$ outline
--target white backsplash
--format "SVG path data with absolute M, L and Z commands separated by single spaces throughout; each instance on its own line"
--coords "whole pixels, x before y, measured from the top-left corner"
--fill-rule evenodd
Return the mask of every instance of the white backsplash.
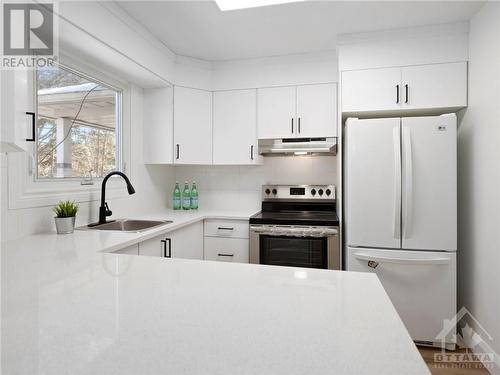
M 196 181 L 200 195 L 200 208 L 231 210 L 259 210 L 261 200 L 261 185 L 269 184 L 337 184 L 337 158 L 333 156 L 306 156 L 302 157 L 267 157 L 263 159 L 263 164 L 256 166 L 174 166 L 174 172 L 175 180 L 179 181 L 182 189 L 184 181 Z

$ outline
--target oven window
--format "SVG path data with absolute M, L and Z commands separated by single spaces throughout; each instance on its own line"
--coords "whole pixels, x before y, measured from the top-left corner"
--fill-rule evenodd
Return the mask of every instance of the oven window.
M 260 264 L 298 267 L 319 268 L 328 269 L 327 256 L 327 238 L 310 238 L 286 237 L 262 235 L 260 237 Z

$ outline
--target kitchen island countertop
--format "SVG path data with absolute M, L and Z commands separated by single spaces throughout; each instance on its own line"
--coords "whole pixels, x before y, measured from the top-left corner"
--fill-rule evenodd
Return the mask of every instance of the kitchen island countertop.
M 311 374 L 429 374 L 428 370 L 379 281 L 374 274 L 151 257 L 106 253 L 164 232 L 164 228 L 137 234 L 96 231 L 75 231 L 74 235 L 41 234 L 2 244 L 2 374 Z M 205 218 L 248 218 L 247 214 L 203 213 L 182 214 L 168 215 L 164 218 L 175 220 L 168 230 Z M 147 218 L 160 219 L 162 215 L 153 215 Z

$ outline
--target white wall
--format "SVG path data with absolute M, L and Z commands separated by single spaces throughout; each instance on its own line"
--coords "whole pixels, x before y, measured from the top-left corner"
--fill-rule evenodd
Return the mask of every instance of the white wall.
M 263 165 L 255 166 L 178 166 L 174 167 L 174 178 L 182 184 L 186 181 L 196 180 L 200 193 L 200 208 L 234 210 L 248 210 L 257 212 L 260 208 L 261 196 L 261 185 L 266 184 L 337 184 L 337 160 L 335 156 L 303 156 L 299 157 L 264 157 Z M 172 182 L 169 191 L 171 197 L 174 187 Z
M 468 22 L 437 25 L 400 29 L 341 35 L 338 42 L 339 65 L 340 71 L 386 67 L 464 61 L 468 60 Z
M 459 130 L 458 160 L 459 166 L 459 233 L 458 262 L 459 307 L 464 306 L 473 314 L 493 338 L 489 343 L 496 353 L 500 353 L 500 202 L 500 190 L 500 2 L 489 2 L 472 19 L 470 27 L 469 104 Z M 500 367 L 498 355 L 496 359 Z
M 213 62 L 213 73 L 212 86 L 213 90 L 220 90 L 244 88 L 251 88 L 292 85 L 317 83 L 338 82 L 338 71 L 336 51 L 326 51 L 316 53 L 300 54 L 252 59 L 218 62 Z

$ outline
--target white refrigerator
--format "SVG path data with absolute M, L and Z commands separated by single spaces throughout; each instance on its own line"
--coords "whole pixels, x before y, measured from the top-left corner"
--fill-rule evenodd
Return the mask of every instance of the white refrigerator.
M 412 337 L 417 342 L 432 345 L 442 345 L 437 336 L 442 331 L 444 320 L 452 319 L 456 311 L 457 192 L 457 123 L 455 113 L 438 116 L 366 119 L 348 118 L 346 124 L 345 180 L 346 226 L 346 270 L 376 273 Z M 444 344 L 449 348 L 453 348 L 454 341 L 450 339 Z

